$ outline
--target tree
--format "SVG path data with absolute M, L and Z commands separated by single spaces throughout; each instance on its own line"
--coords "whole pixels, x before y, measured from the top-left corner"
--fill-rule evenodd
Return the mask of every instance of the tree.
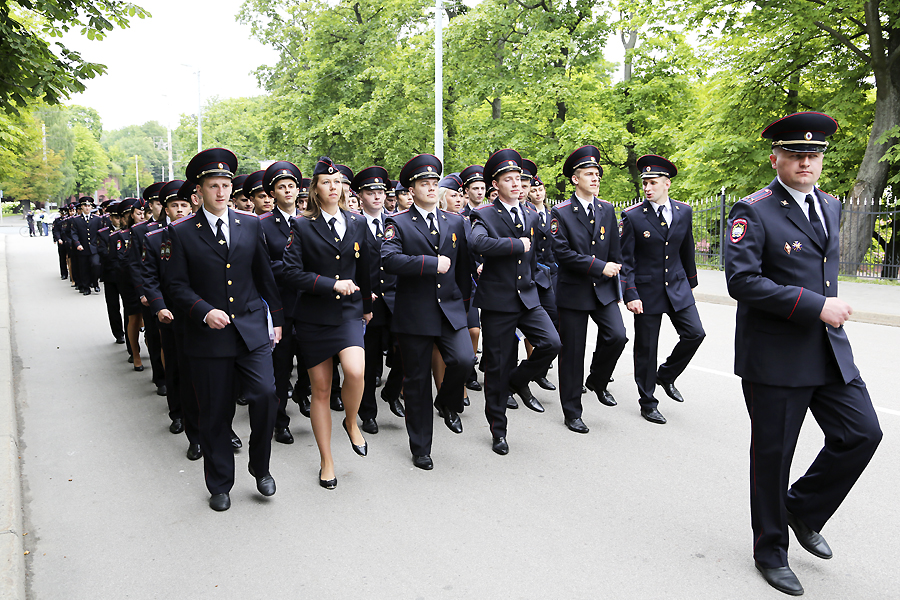
M 77 195 L 91 194 L 99 189 L 109 174 L 109 158 L 92 133 L 84 125 L 76 124 L 72 129 L 75 139 L 74 151 L 71 159 L 75 173 L 75 191 Z
M 21 134 L 19 150 L 3 170 L 5 174 L 0 185 L 7 197 L 26 201 L 43 203 L 57 195 L 62 187 L 63 181 L 55 175 L 64 158 L 49 148 L 44 154 L 42 141 L 41 122 L 35 114 L 27 115 L 21 114 L 22 121 L 19 125 Z

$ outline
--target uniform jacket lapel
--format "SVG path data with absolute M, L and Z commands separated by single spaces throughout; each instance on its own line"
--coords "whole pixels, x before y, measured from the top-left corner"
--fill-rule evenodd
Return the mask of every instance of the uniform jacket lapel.
M 833 244 L 837 244 L 839 237 L 838 233 L 840 225 L 839 221 L 840 217 L 839 205 L 835 206 L 826 199 L 821 191 L 816 188 L 816 193 L 822 210 L 827 230 L 828 241 L 826 250 L 830 249 Z
M 326 221 L 326 214 L 321 212 L 319 216 L 312 220 L 314 230 L 327 242 L 332 245 L 336 249 L 338 249 L 338 244 L 335 240 L 334 235 Z
M 591 224 L 587 214 L 579 199 L 573 195 L 571 202 L 572 209 L 576 217 L 591 235 L 593 232 L 593 224 Z M 594 208 L 595 214 L 595 225 L 597 219 L 596 204 Z
M 219 244 L 215 234 L 210 225 L 204 208 L 203 214 L 198 214 L 197 222 L 198 226 L 199 237 L 221 256 L 223 257 L 227 256 L 228 248 L 223 244 Z
M 787 218 L 799 228 L 813 243 L 822 248 L 817 236 L 813 229 L 809 220 L 802 209 L 789 193 L 776 180 L 774 183 L 774 188 L 780 199 L 781 204 L 785 209 Z
M 437 253 L 436 247 L 439 243 L 438 236 L 432 235 L 426 220 L 416 208 L 410 206 L 410 214 L 416 228 L 427 242 L 430 248 L 434 250 Z
M 594 222 L 592 232 L 592 239 L 597 239 L 601 225 L 601 224 L 605 217 L 604 212 L 611 209 L 607 208 L 595 198 L 593 201 L 594 209 Z
M 229 225 L 229 236 L 228 253 L 230 256 L 232 248 L 236 248 L 242 236 L 243 229 L 240 218 L 233 210 L 229 209 L 228 211 Z
M 523 236 L 525 234 L 516 229 L 509 212 L 500 200 L 496 199 L 493 204 L 495 208 L 499 213 L 501 219 L 508 229 L 512 234 L 512 236 L 518 238 Z M 525 214 L 520 210 L 520 216 Z M 524 225 L 524 219 L 523 221 L 523 227 Z

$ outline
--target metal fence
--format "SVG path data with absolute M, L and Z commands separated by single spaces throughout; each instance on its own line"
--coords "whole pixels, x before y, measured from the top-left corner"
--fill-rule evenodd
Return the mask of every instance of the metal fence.
M 870 199 L 842 199 L 840 274 L 862 278 L 900 279 L 900 207 L 892 197 L 877 203 Z M 722 194 L 717 196 L 688 202 L 693 209 L 693 229 L 697 267 L 724 270 L 724 258 L 722 254 L 726 233 L 725 226 L 731 208 L 741 197 Z M 613 203 L 618 214 L 634 202 Z

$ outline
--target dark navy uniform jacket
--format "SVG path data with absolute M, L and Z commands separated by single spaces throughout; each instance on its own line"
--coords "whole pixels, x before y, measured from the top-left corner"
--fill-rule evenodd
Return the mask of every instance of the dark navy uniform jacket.
M 725 251 L 725 266 L 729 294 L 738 301 L 735 342 L 735 374 L 746 380 L 787 387 L 815 386 L 841 381 L 848 383 L 859 375 L 844 328 L 834 328 L 819 319 L 826 297 L 837 297 L 841 203 L 833 197 L 815 188 L 828 234 L 827 245 L 820 245 L 805 213 L 776 179 L 767 187 L 736 203 L 730 213 Z
M 143 280 L 141 272 L 141 267 L 144 250 L 144 242 L 147 233 L 155 230 L 160 227 L 160 223 L 151 219 L 135 225 L 131 229 L 131 242 L 127 257 L 129 269 L 135 292 L 139 298 L 146 295 L 143 285 Z
M 97 254 L 98 232 L 101 227 L 101 219 L 94 215 L 89 215 L 87 223 L 83 216 L 79 214 L 71 218 L 70 235 L 72 246 L 79 254 L 88 255 Z M 76 250 L 79 244 L 84 248 L 80 251 Z
M 622 212 L 622 224 L 621 241 L 623 260 L 620 278 L 625 282 L 624 301 L 642 300 L 644 314 L 661 314 L 669 312 L 669 302 L 675 311 L 680 311 L 696 303 L 691 290 L 698 284 L 692 228 L 692 211 L 689 205 L 670 199 L 671 217 L 667 227 L 662 226 L 656 214 L 656 205 L 647 200 L 626 209 Z
M 292 315 L 297 301 L 297 291 L 285 284 L 283 269 L 283 256 L 291 231 L 291 224 L 277 208 L 259 217 L 263 230 L 270 259 L 272 271 L 280 294 L 285 315 Z
M 617 220 L 611 203 L 593 198 L 594 224 L 590 223 L 588 217 L 581 204 L 573 194 L 570 200 L 552 207 L 550 228 L 553 252 L 559 267 L 556 294 L 557 307 L 575 310 L 594 310 L 598 302 L 604 306 L 619 300 L 619 277 L 606 277 L 603 272 L 607 262 L 622 263 L 622 258 Z
M 535 242 L 538 219 L 534 211 L 523 204 L 518 206 L 523 227 L 520 231 L 515 227 L 510 213 L 497 198 L 493 203 L 483 204 L 471 213 L 472 229 L 471 241 L 474 252 L 482 257 L 483 265 L 473 303 L 478 308 L 503 312 L 519 312 L 523 307 L 530 310 L 541 305 L 534 276 L 538 273 Z M 531 249 L 526 253 L 521 237 L 531 238 Z
M 373 318 L 369 325 L 384 325 L 387 321 L 388 315 L 384 314 L 385 307 L 388 312 L 393 314 L 395 305 L 397 276 L 384 270 L 381 257 L 381 248 L 383 244 L 386 227 L 386 214 L 382 212 L 381 219 L 382 223 L 381 228 L 382 232 L 377 238 L 372 232 L 364 215 L 369 253 L 370 278 L 372 287 L 372 293 L 384 302 L 374 302 L 373 307 Z
M 440 242 L 436 245 L 426 221 L 414 207 L 389 216 L 381 249 L 382 264 L 385 272 L 397 276 L 393 318 L 391 328 L 395 333 L 434 336 L 441 336 L 441 314 L 447 319 L 455 331 L 467 327 L 467 313 L 472 289 L 472 274 L 464 216 L 437 209 Z M 448 256 L 452 265 L 445 274 L 437 274 L 438 255 Z
M 283 311 L 272 272 L 259 219 L 254 215 L 229 209 L 225 215 L 229 222 L 230 244 L 219 244 L 203 210 L 171 224 L 168 229 L 172 250 L 165 270 L 172 300 L 187 316 L 184 345 L 187 355 L 222 358 L 241 355 L 241 340 L 251 352 L 269 343 L 266 314 L 267 303 L 274 326 L 284 325 Z M 214 307 L 229 314 L 232 323 L 220 330 L 212 329 L 202 321 Z
M 141 267 L 141 274 L 143 282 L 143 291 L 149 303 L 149 307 L 153 314 L 167 308 L 171 303 L 166 292 L 164 283 L 165 279 L 165 270 L 171 250 L 168 243 L 168 228 L 159 227 L 145 234 Z M 159 326 L 166 326 L 162 322 Z
M 552 218 L 550 209 L 545 206 L 543 211 L 534 210 L 536 218 L 535 229 L 535 241 L 538 266 L 538 272 L 536 275 L 536 282 L 541 288 L 548 289 L 551 287 L 552 279 L 550 278 L 558 272 L 558 266 L 552 248 L 552 242 L 550 229 L 550 225 Z M 543 215 L 543 223 L 540 221 Z
M 337 242 L 326 220 L 327 215 L 323 213 L 313 219 L 301 216 L 293 219 L 292 232 L 282 257 L 283 265 L 283 279 L 286 286 L 300 292 L 292 314 L 294 319 L 301 322 L 328 325 L 339 325 L 346 320 L 345 303 L 350 303 L 353 312 L 361 319 L 364 313 L 372 313 L 371 289 L 365 218 L 341 209 L 346 225 L 344 236 Z M 339 295 L 333 288 L 337 280 L 351 280 L 361 289 L 348 296 Z

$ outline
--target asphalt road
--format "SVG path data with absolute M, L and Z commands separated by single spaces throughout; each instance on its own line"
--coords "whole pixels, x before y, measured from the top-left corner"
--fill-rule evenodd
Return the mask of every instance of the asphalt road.
M 81 296 L 58 278 L 55 250 L 47 241 L 10 235 L 6 240 L 13 339 L 14 382 L 19 418 L 28 595 L 32 599 L 164 598 L 710 598 L 782 598 L 753 569 L 748 500 L 749 424 L 738 380 L 732 373 L 734 307 L 716 304 L 698 304 L 708 337 L 678 386 L 688 401 L 680 405 L 662 396 L 660 410 L 670 421 L 663 427 L 640 418 L 628 343 L 610 388 L 620 406 L 603 407 L 591 393 L 584 398 L 588 436 L 566 430 L 556 394 L 534 389 L 548 412 L 510 411 L 509 456 L 494 455 L 478 392 L 462 417 L 465 433 L 454 436 L 435 414 L 434 471 L 412 468 L 404 424 L 380 405 L 380 434 L 368 435 L 369 457 L 354 455 L 335 415 L 333 442 L 339 485 L 331 492 L 317 486 L 318 459 L 309 422 L 290 404 L 295 445 L 273 444 L 271 471 L 279 488 L 274 498 L 262 499 L 246 469 L 246 451 L 239 452 L 232 510 L 219 514 L 208 509 L 201 462 L 187 462 L 185 436 L 169 434 L 165 400 L 155 395 L 149 372 L 133 373 L 123 347 L 112 343 L 101 295 Z M 896 598 L 900 592 L 900 520 L 897 515 L 900 414 L 894 353 L 900 346 L 900 328 L 849 322 L 847 328 L 886 436 L 875 458 L 838 513 L 823 531 L 836 556 L 824 562 L 803 551 L 792 537 L 790 562 L 811 598 Z M 812 460 L 823 438 L 811 417 L 804 426 L 794 463 L 798 476 Z M 239 406 L 234 429 L 246 440 L 250 432 L 246 411 Z M 674 330 L 666 323 L 660 345 L 664 353 L 675 343 Z

